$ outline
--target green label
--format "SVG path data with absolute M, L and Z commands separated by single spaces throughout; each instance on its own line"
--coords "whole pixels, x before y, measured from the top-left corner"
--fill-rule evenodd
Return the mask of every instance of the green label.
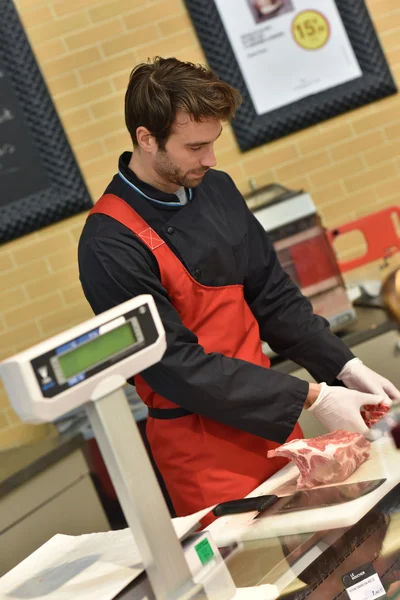
M 200 560 L 202 564 L 203 565 L 204 565 L 210 561 L 213 557 L 214 553 L 210 544 L 207 538 L 205 538 L 199 543 L 195 546 L 195 549 Z

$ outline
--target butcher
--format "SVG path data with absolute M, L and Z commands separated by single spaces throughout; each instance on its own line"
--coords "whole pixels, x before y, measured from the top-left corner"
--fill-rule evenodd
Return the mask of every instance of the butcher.
M 400 399 L 400 392 L 388 381 L 365 366 L 329 328 L 327 320 L 314 314 L 310 303 L 282 269 L 270 239 L 249 209 L 229 175 L 215 169 L 214 144 L 221 134 L 223 125 L 232 119 L 241 102 L 240 94 L 205 66 L 160 57 L 132 69 L 125 97 L 125 121 L 134 149 L 119 156 L 118 171 L 89 214 L 80 238 L 78 255 L 81 285 L 92 310 L 97 314 L 142 293 L 153 295 L 166 332 L 167 348 L 163 359 L 134 378 L 135 389 L 148 408 L 147 437 L 177 514 L 185 515 L 214 504 L 244 496 L 288 462 L 286 458 L 267 458 L 268 452 L 290 439 L 303 437 L 297 419 L 305 407 L 330 431 L 340 429 L 365 434 L 368 430 L 360 414 L 360 407 Z M 262 353 L 261 340 L 265 340 L 275 352 L 307 369 L 318 383 L 312 383 L 269 369 L 269 359 Z

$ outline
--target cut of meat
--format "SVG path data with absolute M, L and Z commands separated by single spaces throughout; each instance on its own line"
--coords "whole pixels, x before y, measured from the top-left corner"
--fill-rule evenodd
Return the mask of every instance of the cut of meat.
M 377 405 L 364 405 L 361 410 L 361 414 L 366 424 L 369 428 L 371 427 L 381 420 L 390 409 L 388 405 L 381 403 Z
M 300 473 L 297 483 L 297 488 L 311 488 L 319 485 L 336 483 L 346 480 L 369 456 L 371 443 L 360 434 L 339 430 L 316 438 L 308 439 L 296 439 L 268 452 L 268 458 L 284 457 L 293 461 L 299 469 Z
M 299 469 L 300 473 L 297 483 L 297 488 L 311 488 L 318 485 L 329 484 L 344 481 L 369 457 L 371 443 L 360 434 L 339 430 L 316 438 L 308 439 L 296 439 L 268 452 L 268 458 L 285 457 L 293 461 Z

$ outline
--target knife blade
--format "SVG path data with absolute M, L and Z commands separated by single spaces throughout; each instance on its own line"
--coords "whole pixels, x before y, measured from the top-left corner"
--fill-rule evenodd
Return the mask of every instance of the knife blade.
M 376 479 L 368 481 L 315 488 L 308 490 L 300 490 L 288 496 L 279 496 L 275 494 L 262 495 L 249 498 L 244 498 L 223 502 L 217 505 L 212 511 L 214 515 L 218 517 L 254 511 L 258 513 L 254 518 L 258 518 L 282 512 L 291 512 L 313 508 L 321 508 L 345 503 L 358 498 L 372 492 L 385 482 L 387 479 Z

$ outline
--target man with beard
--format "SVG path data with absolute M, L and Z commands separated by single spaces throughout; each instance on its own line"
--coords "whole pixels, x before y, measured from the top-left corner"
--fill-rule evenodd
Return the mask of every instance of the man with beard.
M 177 514 L 184 515 L 219 502 L 244 496 L 287 463 L 284 459 L 267 459 L 267 451 L 284 442 L 303 435 L 296 421 L 305 406 L 330 430 L 343 429 L 364 433 L 368 431 L 360 415 L 360 406 L 400 398 L 400 394 L 388 381 L 366 368 L 330 330 L 327 320 L 313 314 L 311 305 L 282 269 L 269 238 L 248 207 L 228 174 L 212 169 L 216 164 L 213 145 L 222 132 L 222 124 L 232 119 L 241 102 L 240 94 L 204 66 L 158 57 L 148 64 L 140 64 L 132 71 L 125 98 L 125 119 L 135 149 L 120 156 L 118 171 L 87 219 L 79 244 L 80 278 L 85 295 L 96 315 L 141 293 L 150 293 L 155 299 L 167 336 L 167 350 L 161 361 L 134 378 L 137 392 L 149 409 L 147 433 L 153 456 L 165 482 Z M 268 369 L 269 360 L 261 351 L 261 338 L 278 353 L 307 368 L 320 384 L 314 384 Z M 338 376 L 348 388 L 332 385 Z

